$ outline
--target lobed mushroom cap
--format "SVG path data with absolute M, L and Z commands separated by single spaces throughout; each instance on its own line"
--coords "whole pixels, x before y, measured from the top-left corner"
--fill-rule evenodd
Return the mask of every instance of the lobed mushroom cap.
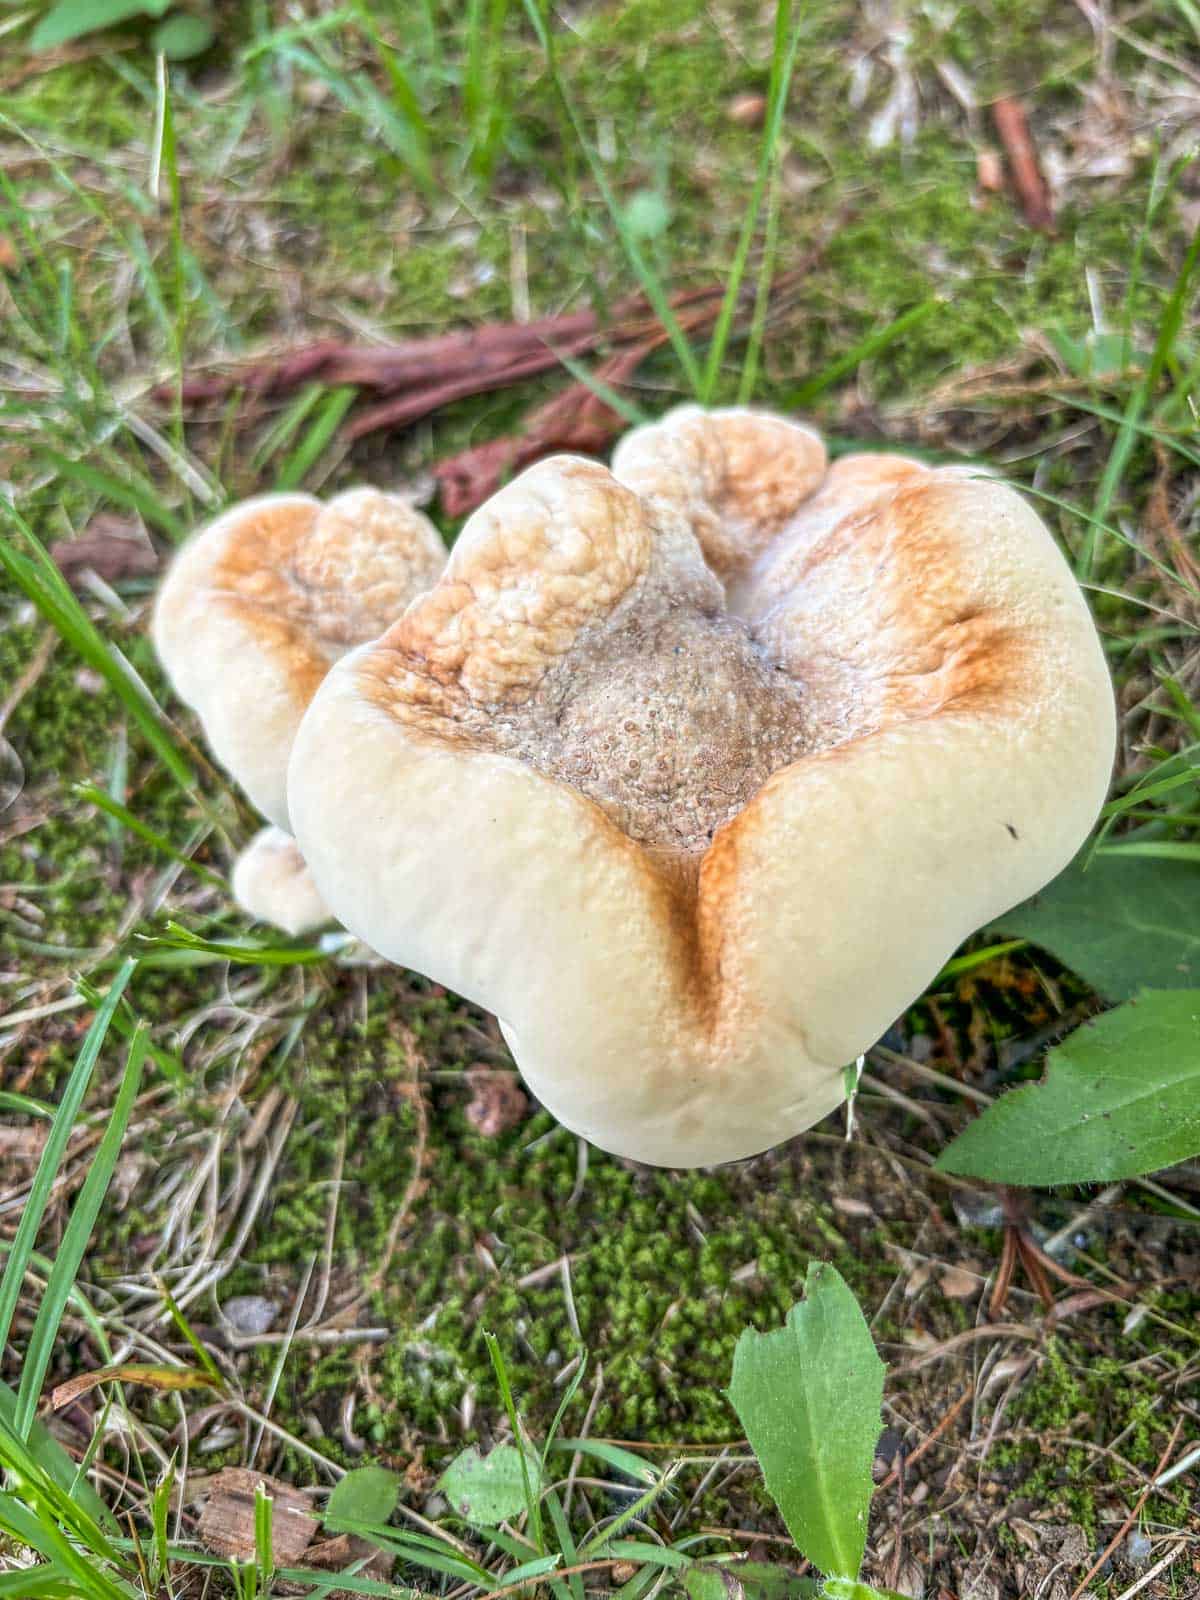
M 271 825 L 260 829 L 235 860 L 231 881 L 233 896 L 239 906 L 257 920 L 272 924 L 294 937 L 314 929 L 331 920 L 331 914 L 320 894 L 295 840 L 281 829 Z
M 307 704 L 332 663 L 349 649 L 382 633 L 417 592 L 432 585 L 445 562 L 445 548 L 433 524 L 404 500 L 366 487 L 341 493 L 326 504 L 304 494 L 275 494 L 237 504 L 190 540 L 176 556 L 158 592 L 153 621 L 154 644 L 178 695 L 197 712 L 213 753 L 270 821 L 287 828 L 286 769 L 293 738 Z
M 567 1126 L 617 1153 L 664 1165 L 702 1165 L 752 1154 L 810 1126 L 844 1098 L 844 1070 L 920 992 L 966 935 L 1039 887 L 1070 860 L 1103 802 L 1115 744 L 1114 702 L 1098 639 L 1079 590 L 1047 529 L 1020 496 L 999 483 L 894 458 L 850 458 L 827 469 L 811 432 L 778 418 L 685 409 L 623 443 L 614 470 L 565 456 L 532 467 L 468 520 L 442 577 L 381 639 L 341 659 L 318 689 L 295 740 L 288 779 L 291 819 L 319 887 L 338 918 L 384 956 L 423 972 L 495 1011 L 529 1086 Z

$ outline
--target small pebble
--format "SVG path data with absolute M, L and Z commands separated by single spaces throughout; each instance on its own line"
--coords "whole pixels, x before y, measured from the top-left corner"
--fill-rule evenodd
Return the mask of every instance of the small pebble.
M 279 1303 L 258 1295 L 233 1296 L 220 1307 L 223 1314 L 239 1335 L 261 1335 L 270 1330 L 279 1312 Z

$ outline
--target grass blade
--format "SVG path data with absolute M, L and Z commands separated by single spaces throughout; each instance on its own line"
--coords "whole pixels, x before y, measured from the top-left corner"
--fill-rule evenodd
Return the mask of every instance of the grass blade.
M 1099 552 L 1098 533 L 1106 521 L 1136 442 L 1138 426 L 1178 338 L 1193 277 L 1200 262 L 1200 227 L 1196 228 L 1161 319 L 1153 352 L 1144 376 L 1132 394 L 1098 489 L 1093 507 L 1093 515 L 1077 569 L 1077 576 L 1092 577 Z
M 223 895 L 228 893 L 228 885 L 220 875 L 193 860 L 175 847 L 167 838 L 150 827 L 107 793 L 91 783 L 74 784 L 74 792 L 83 800 L 110 816 L 124 828 L 171 858 L 210 885 L 219 889 Z
M 137 513 L 176 543 L 181 543 L 189 536 L 185 523 L 165 506 L 150 481 L 131 468 L 126 468 L 125 479 L 119 479 L 85 462 L 75 460 L 56 451 L 47 449 L 41 455 L 61 475 L 118 505 Z
M 351 387 L 342 387 L 330 391 L 324 400 L 317 408 L 315 417 L 297 446 L 284 461 L 277 476 L 275 487 L 277 492 L 291 490 L 297 487 L 326 448 L 356 397 L 356 391 Z
M 610 215 L 627 258 L 664 329 L 696 397 L 702 396 L 704 384 L 699 364 L 658 277 L 628 226 L 598 158 L 586 136 L 580 115 L 559 71 L 553 38 L 540 8 L 540 0 L 522 0 L 546 59 L 548 71 L 557 97 L 569 122 Z
M 838 380 L 852 372 L 865 360 L 879 353 L 930 315 L 942 304 L 939 296 L 932 296 L 897 317 L 883 328 L 877 329 L 818 374 L 801 385 L 789 394 L 783 404 L 786 409 L 801 408 Z
M 21 552 L 7 539 L 0 535 L 0 568 L 4 569 L 71 648 L 104 678 L 180 788 L 191 795 L 195 786 L 195 775 L 169 732 L 161 710 L 121 651 L 99 632 L 24 519 L 11 505 L 1 507 L 13 520 L 32 551 L 32 557 Z
M 116 1008 L 135 968 L 136 961 L 128 958 L 118 971 L 89 1028 L 69 1078 L 21 1214 L 0 1285 L 0 1350 L 6 1345 L 25 1273 L 54 1181 Z
M 793 24 L 793 0 L 777 0 L 768 102 L 757 174 L 740 233 L 728 282 L 710 344 L 699 399 L 706 405 L 711 402 L 738 304 L 742 282 L 763 201 L 776 159 L 799 42 L 800 28 L 798 20 Z
M 105 1133 L 95 1153 L 57 1253 L 30 1338 L 22 1370 L 14 1418 L 14 1430 L 23 1440 L 28 1436 L 60 1321 L 115 1166 L 140 1084 L 148 1039 L 144 1025 L 136 1030 L 128 1052 L 122 1082 Z

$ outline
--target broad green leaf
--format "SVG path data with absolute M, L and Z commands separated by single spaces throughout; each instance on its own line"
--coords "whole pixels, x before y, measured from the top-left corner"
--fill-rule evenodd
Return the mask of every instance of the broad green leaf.
M 31 38 L 31 48 L 36 51 L 45 50 L 125 21 L 142 16 L 162 16 L 171 0 L 58 0 L 37 25 Z
M 839 1578 L 829 1578 L 824 1584 L 820 1593 L 829 1600 L 904 1600 L 903 1596 L 890 1589 L 879 1589 L 858 1581 Z
M 333 1488 L 326 1507 L 325 1524 L 342 1519 L 362 1523 L 386 1525 L 394 1512 L 399 1498 L 400 1478 L 396 1473 L 377 1465 L 368 1465 L 349 1471 Z
M 1044 1081 L 1010 1091 L 993 1104 L 944 1150 L 936 1165 L 942 1170 L 1018 1185 L 1108 1182 L 1150 1172 L 1200 1154 L 1200 990 L 1148 992 L 1078 1029 L 1047 1055 Z
M 805 1300 L 793 1306 L 782 1329 L 763 1335 L 750 1328 L 742 1333 L 735 1351 L 730 1397 L 764 1472 L 765 1481 L 799 1550 L 822 1572 L 845 1577 L 857 1575 L 865 1546 L 875 1446 L 879 1436 L 884 1370 L 857 1302 L 837 1270 L 825 1263 L 809 1263 Z
M 180 12 L 169 16 L 155 28 L 151 37 L 151 46 L 171 60 L 187 60 L 199 55 L 209 48 L 215 37 L 214 25 L 208 17 Z
M 526 1510 L 525 1479 L 523 1474 L 521 1452 L 512 1444 L 500 1444 L 483 1457 L 474 1445 L 466 1449 L 446 1469 L 439 1486 L 455 1510 L 466 1522 L 479 1527 L 494 1527 Z M 537 1473 L 538 1463 L 526 1456 L 526 1469 L 532 1477 Z M 536 1494 L 541 1486 L 535 1481 L 532 1486 Z
M 656 190 L 642 189 L 635 192 L 626 204 L 624 213 L 626 226 L 632 235 L 639 240 L 659 237 L 669 230 L 672 214 L 668 199 Z
M 1080 856 L 1042 892 L 997 920 L 995 929 L 1022 936 L 1051 953 L 1109 999 L 1124 1001 L 1145 988 L 1184 988 L 1200 986 L 1200 867 L 1172 861 L 1098 855 L 1085 870 Z

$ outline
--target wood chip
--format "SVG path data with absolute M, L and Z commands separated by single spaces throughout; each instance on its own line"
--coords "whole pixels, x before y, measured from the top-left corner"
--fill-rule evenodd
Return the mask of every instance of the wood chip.
M 308 1496 L 264 1474 L 245 1468 L 224 1468 L 209 1483 L 207 1499 L 199 1517 L 198 1531 L 200 1542 L 213 1554 L 240 1561 L 253 1560 L 256 1554 L 255 1523 L 256 1490 L 260 1484 L 273 1501 L 272 1530 L 273 1559 L 278 1566 L 295 1565 L 305 1553 L 318 1531 L 319 1521 L 311 1514 Z

